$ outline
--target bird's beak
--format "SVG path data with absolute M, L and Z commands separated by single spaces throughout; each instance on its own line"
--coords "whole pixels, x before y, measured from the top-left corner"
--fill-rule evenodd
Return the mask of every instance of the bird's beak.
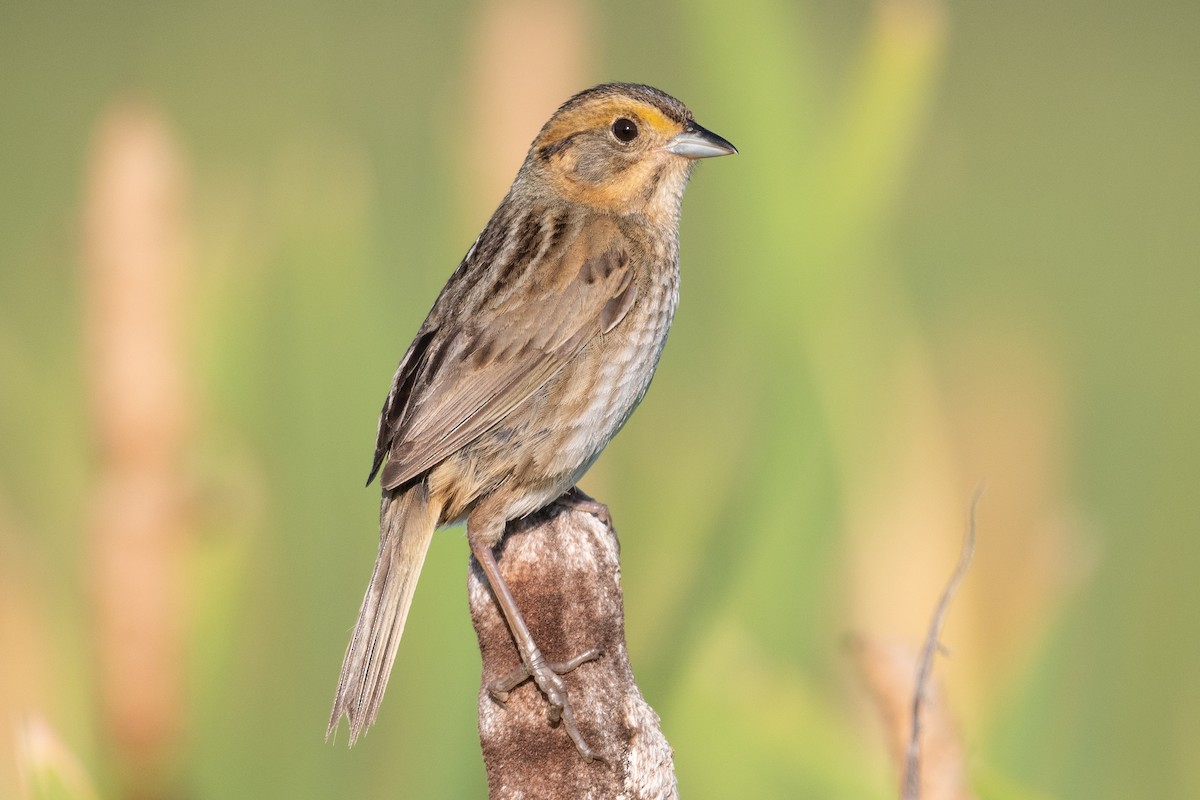
M 708 130 L 694 122 L 690 122 L 682 132 L 672 138 L 665 149 L 669 152 L 691 159 L 697 159 L 715 157 L 733 154 L 738 152 L 734 145 L 722 137 Z

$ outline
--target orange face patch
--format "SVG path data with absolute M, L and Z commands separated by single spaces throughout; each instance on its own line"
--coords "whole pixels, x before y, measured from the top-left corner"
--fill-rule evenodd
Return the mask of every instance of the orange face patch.
M 604 98 L 579 108 L 572 109 L 554 120 L 538 139 L 537 146 L 544 147 L 581 131 L 607 127 L 616 119 L 623 116 L 635 118 L 648 125 L 658 134 L 665 137 L 673 136 L 682 130 L 681 126 L 652 105 L 625 98 Z

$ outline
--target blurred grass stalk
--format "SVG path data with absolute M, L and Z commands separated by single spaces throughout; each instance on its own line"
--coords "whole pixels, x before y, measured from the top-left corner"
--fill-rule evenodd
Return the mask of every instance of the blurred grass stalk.
M 181 736 L 185 728 L 183 668 L 187 540 L 192 528 L 181 464 L 192 416 L 185 343 L 188 251 L 185 167 L 166 125 L 152 108 L 126 100 L 113 106 L 101 123 L 92 154 L 85 207 L 83 260 L 86 313 L 85 341 L 96 461 L 88 540 L 102 736 L 124 798 L 159 798 L 174 795 Z
M 799 651 L 829 650 L 800 640 L 845 628 L 854 611 L 807 607 L 763 608 L 764 586 L 794 586 L 796 603 L 820 602 L 811 586 L 828 582 L 852 609 L 860 605 L 856 576 L 826 578 L 838 569 L 828 539 L 838 529 L 856 559 L 859 535 L 875 533 L 857 524 L 862 507 L 878 508 L 886 482 L 905 483 L 886 456 L 911 410 L 878 387 L 890 385 L 907 394 L 915 377 L 917 404 L 938 424 L 933 376 L 922 368 L 929 359 L 903 288 L 887 268 L 883 241 L 941 74 L 947 30 L 945 6 L 937 0 L 882 0 L 874 4 L 850 77 L 823 108 L 800 10 L 781 0 L 744 3 L 733 16 L 720 2 L 702 2 L 692 33 L 707 57 L 699 79 L 719 90 L 735 119 L 760 120 L 756 141 L 736 139 L 747 160 L 737 170 L 741 197 L 732 240 L 719 245 L 731 269 L 729 296 L 744 320 L 756 325 L 756 357 L 776 366 L 759 391 L 757 454 L 738 471 L 755 479 L 730 494 L 731 507 L 709 536 L 721 560 L 701 570 L 681 608 L 738 609 L 737 616 L 691 624 L 709 627 L 685 647 L 693 655 L 707 651 L 707 638 L 744 640 L 728 674 L 696 675 L 683 686 L 743 686 L 741 695 L 754 695 L 742 678 L 752 670 L 763 684 L 756 702 L 744 696 L 738 704 L 718 693 L 680 715 L 689 729 L 705 718 L 742 718 L 734 726 L 745 746 L 724 756 L 746 762 L 738 777 L 770 774 L 780 763 L 764 754 L 781 744 L 763 741 L 756 710 L 782 696 L 809 697 L 813 702 L 795 707 L 782 733 L 793 756 L 787 779 L 796 793 L 859 796 L 891 785 L 882 755 L 875 780 L 829 756 L 829 736 L 858 738 L 841 699 L 815 686 L 818 676 L 801 674 L 790 660 Z M 893 580 L 878 587 L 909 614 L 916 642 L 932 604 L 919 595 L 910 608 L 902 585 Z M 699 769 L 718 793 L 723 777 L 692 761 L 687 752 L 703 752 L 704 743 L 690 736 L 676 742 L 682 774 Z M 962 504 L 951 491 L 945 509 L 947 542 L 957 543 L 957 516 Z M 943 569 L 935 548 L 918 554 L 930 564 L 929 594 L 937 593 Z M 779 790 L 771 777 L 757 785 L 725 786 L 730 793 L 767 796 Z M 815 415 L 798 412 L 797 392 L 815 395 Z M 840 505 L 830 519 L 821 512 L 829 500 L 815 493 L 831 493 Z M 722 546 L 721 540 L 733 535 L 728 526 L 737 527 L 737 546 Z M 685 656 L 694 670 L 708 662 Z M 759 272 L 762 280 L 747 280 L 745 272 Z M 733 624 L 750 630 L 721 632 Z M 728 592 L 731 603 L 713 596 Z
M 864 794 L 820 748 L 833 731 L 857 738 L 848 715 L 817 677 L 790 669 L 786 643 L 850 628 L 881 639 L 919 642 L 932 603 L 959 546 L 959 518 L 972 485 L 988 475 L 1037 475 L 1037 482 L 999 485 L 980 517 L 985 556 L 967 587 L 946 639 L 959 645 L 953 668 L 946 673 L 950 697 L 962 705 L 971 740 L 984 737 L 985 714 L 1002 698 L 1016 650 L 1027 651 L 1062 606 L 1064 533 L 1052 515 L 1062 507 L 1058 440 L 1053 360 L 1040 342 L 1014 338 L 1010 327 L 1000 327 L 1002 341 L 986 346 L 967 328 L 961 363 L 946 364 L 922 331 L 902 277 L 890 265 L 888 240 L 907 172 L 929 120 L 949 32 L 948 8 L 937 0 L 876 1 L 849 79 L 823 108 L 817 99 L 803 23 L 783 0 L 743 4 L 734 18 L 717 2 L 704 2 L 693 32 L 709 56 L 702 79 L 721 89 L 736 119 L 769 118 L 742 147 L 746 159 L 734 177 L 744 198 L 732 241 L 720 243 L 725 261 L 746 268 L 731 270 L 729 295 L 759 326 L 756 357 L 776 366 L 761 391 L 757 456 L 738 471 L 755 479 L 729 495 L 734 511 L 724 514 L 705 549 L 722 557 L 701 572 L 680 609 L 736 609 L 736 615 L 690 623 L 680 630 L 709 627 L 680 649 L 703 654 L 709 641 L 742 641 L 740 659 L 727 659 L 728 673 L 701 673 L 696 660 L 687 688 L 734 685 L 753 667 L 772 690 L 741 705 L 765 705 L 789 692 L 801 698 L 815 687 L 822 700 L 794 711 L 789 733 L 796 758 L 789 780 L 818 794 Z M 752 712 L 716 696 L 705 709 L 689 699 L 691 726 L 725 715 L 748 743 L 734 755 L 764 772 L 773 768 Z M 793 585 L 797 606 L 764 609 L 762 586 Z M 698 768 L 687 755 L 705 743 L 679 737 L 681 775 Z M 824 581 L 842 603 L 818 609 L 807 605 Z M 816 395 L 814 416 L 797 412 L 797 392 Z M 841 556 L 820 545 L 832 530 L 840 530 Z M 824 463 L 810 454 L 824 445 L 832 484 L 822 484 Z M 825 491 L 838 503 L 832 520 L 820 515 Z M 721 545 L 732 525 L 739 529 L 736 546 Z M 763 268 L 765 280 L 748 281 L 744 272 Z M 1007 435 L 1008 447 L 979 445 Z M 745 40 L 759 43 L 747 53 L 737 49 Z M 1028 391 L 1013 397 L 1013 384 Z
M 879 243 L 938 79 L 945 34 L 944 11 L 938 0 L 882 0 L 876 3 L 854 75 L 835 109 L 819 109 L 813 96 L 811 69 L 803 63 L 802 25 L 790 17 L 788 4 L 766 0 L 742 8 L 732 24 L 749 27 L 729 37 L 727 7 L 718 3 L 705 4 L 710 17 L 696 31 L 714 55 L 712 83 L 721 87 L 736 117 L 755 119 L 771 110 L 759 133 L 758 155 L 747 146 L 747 162 L 739 165 L 746 198 L 762 198 L 744 205 L 732 246 L 739 262 L 763 263 L 771 283 L 745 281 L 736 269 L 731 294 L 766 311 L 744 316 L 763 326 L 759 341 L 771 350 L 760 355 L 779 364 L 774 378 L 787 384 L 786 390 L 765 392 L 779 403 L 760 418 L 774 429 L 763 452 L 766 480 L 748 508 L 780 508 L 769 499 L 794 492 L 795 469 L 770 469 L 771 461 L 794 463 L 798 445 L 810 450 L 814 443 L 814 422 L 830 429 L 829 440 L 842 482 L 852 482 L 879 447 L 879 428 L 887 418 L 863 403 L 888 403 L 868 388 L 892 372 L 906 350 L 922 348 L 903 290 L 881 266 Z M 812 384 L 820 394 L 822 420 L 797 416 L 792 395 L 800 370 L 812 370 Z M 759 41 L 748 57 L 733 58 L 740 41 Z M 787 264 L 775 264 L 781 253 L 789 255 Z
M 471 135 L 457 149 L 470 171 L 459 180 L 466 196 L 465 219 L 487 219 L 507 190 L 523 160 L 534 134 L 562 102 L 584 86 L 592 70 L 588 31 L 594 28 L 587 5 L 579 0 L 485 0 L 474 15 L 474 28 L 468 64 L 471 125 L 464 126 L 455 118 L 449 126 L 451 135 L 465 131 Z M 520 58 L 512 58 L 514 46 L 520 49 Z
M 879 0 L 872 6 L 872 15 L 854 78 L 845 95 L 845 105 L 833 114 L 834 123 L 826 135 L 815 194 L 821 214 L 813 227 L 825 233 L 819 240 L 844 252 L 857 243 L 870 243 L 862 235 L 864 230 L 878 231 L 889 218 L 920 135 L 928 122 L 930 103 L 941 74 L 942 57 L 947 36 L 946 10 L 940 0 Z
M 18 734 L 17 747 L 17 763 L 19 770 L 23 795 L 28 800 L 99 800 L 100 796 L 96 790 L 91 778 L 75 753 L 65 746 L 56 733 L 43 718 L 36 715 L 31 715 L 23 721 Z

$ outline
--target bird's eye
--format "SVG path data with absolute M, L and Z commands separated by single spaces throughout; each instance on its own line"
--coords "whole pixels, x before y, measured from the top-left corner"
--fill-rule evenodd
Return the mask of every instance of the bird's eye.
M 638 129 L 635 123 L 629 119 L 623 117 L 617 119 L 612 125 L 612 134 L 620 141 L 625 142 L 629 142 L 636 138 L 638 134 Z

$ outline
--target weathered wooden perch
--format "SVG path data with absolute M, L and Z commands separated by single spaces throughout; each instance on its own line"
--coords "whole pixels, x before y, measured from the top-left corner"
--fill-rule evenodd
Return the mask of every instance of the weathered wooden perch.
M 565 662 L 594 647 L 604 651 L 600 658 L 583 664 L 565 676 L 571 704 L 584 739 L 604 761 L 584 761 L 561 725 L 552 725 L 547 718 L 548 703 L 530 680 L 513 689 L 504 705 L 492 698 L 486 687 L 519 668 L 519 657 L 508 628 L 477 563 L 472 559 L 469 580 L 469 602 L 482 656 L 482 680 L 479 698 L 479 732 L 488 778 L 490 800 L 525 798 L 654 800 L 678 797 L 671 750 L 661 731 L 658 718 L 636 686 L 626 650 L 617 535 L 612 527 L 586 511 L 553 505 L 530 518 L 511 525 L 497 551 L 501 574 L 511 589 L 535 640 L 549 661 Z

